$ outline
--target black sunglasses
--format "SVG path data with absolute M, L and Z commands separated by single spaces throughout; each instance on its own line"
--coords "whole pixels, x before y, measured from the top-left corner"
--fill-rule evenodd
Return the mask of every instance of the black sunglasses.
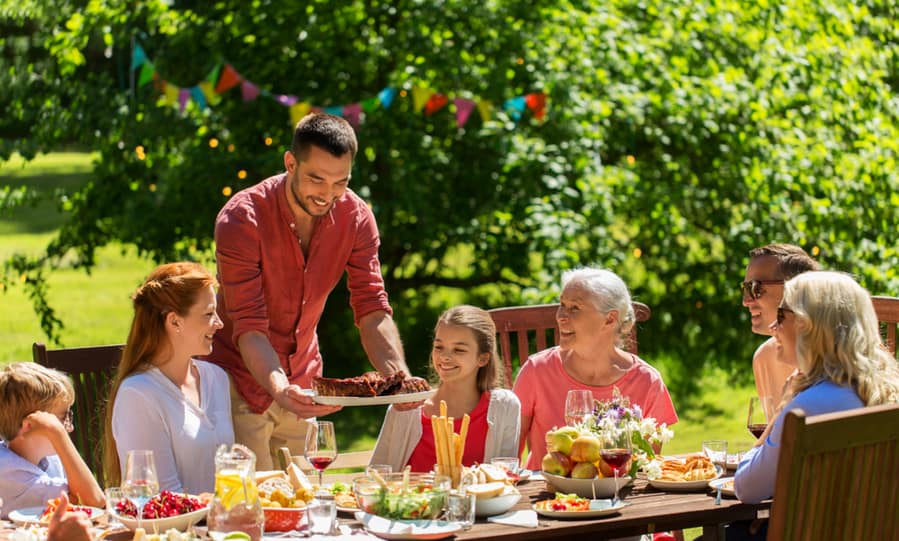
M 776 318 L 777 324 L 780 327 L 785 319 L 785 313 L 795 313 L 791 309 L 781 306 L 777 307 L 777 314 Z
M 765 292 L 764 285 L 773 284 L 782 284 L 786 281 L 782 280 L 753 280 L 742 282 L 741 289 L 743 298 L 749 298 L 757 300 L 763 296 Z

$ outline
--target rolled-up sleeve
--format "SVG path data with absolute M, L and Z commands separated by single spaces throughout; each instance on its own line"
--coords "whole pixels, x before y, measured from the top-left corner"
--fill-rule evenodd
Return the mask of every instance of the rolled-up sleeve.
M 217 219 L 215 231 L 217 269 L 224 301 L 224 308 L 233 325 L 231 338 L 236 345 L 240 336 L 250 331 L 259 331 L 269 336 L 269 320 L 264 291 L 262 271 L 262 256 L 260 246 L 259 227 L 250 211 L 246 208 L 238 207 L 227 212 L 223 211 Z
M 383 278 L 381 273 L 378 252 L 380 241 L 376 222 L 373 213 L 364 203 L 359 209 L 357 217 L 357 229 L 352 251 L 346 265 L 348 287 L 350 294 L 350 303 L 354 313 L 354 321 L 358 325 L 361 318 L 368 314 L 380 310 L 392 315 L 392 309 L 389 304 Z

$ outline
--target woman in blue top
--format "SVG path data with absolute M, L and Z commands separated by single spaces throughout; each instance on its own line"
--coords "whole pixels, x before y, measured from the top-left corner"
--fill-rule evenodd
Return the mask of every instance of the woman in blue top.
M 784 417 L 787 411 L 800 408 L 809 416 L 899 401 L 899 366 L 882 345 L 877 318 L 868 292 L 845 273 L 815 271 L 802 274 L 786 282 L 782 303 L 778 309 L 777 319 L 771 326 L 781 360 L 799 365 L 801 373 L 792 379 L 791 386 L 784 399 L 784 405 L 757 444 L 742 460 L 736 473 L 735 490 L 741 501 L 755 503 L 773 496 Z

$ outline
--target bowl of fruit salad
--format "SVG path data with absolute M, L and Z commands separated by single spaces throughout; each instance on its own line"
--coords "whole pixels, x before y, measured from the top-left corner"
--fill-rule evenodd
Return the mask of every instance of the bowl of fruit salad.
M 387 518 L 402 520 L 435 519 L 443 513 L 452 481 L 447 476 L 421 473 L 410 474 L 393 473 L 391 474 L 360 477 L 354 480 L 353 489 L 359 508 L 367 513 Z

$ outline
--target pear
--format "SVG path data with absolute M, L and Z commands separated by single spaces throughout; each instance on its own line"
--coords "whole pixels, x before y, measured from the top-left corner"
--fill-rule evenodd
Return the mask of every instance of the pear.
M 547 434 L 548 448 L 553 451 L 557 451 L 566 455 L 570 455 L 573 442 L 578 438 L 580 434 L 576 428 L 566 426 L 557 429 Z
M 591 479 L 596 478 L 597 470 L 593 463 L 586 462 L 578 462 L 572 469 L 570 476 L 574 479 Z
M 557 451 L 553 451 L 545 455 L 542 460 L 542 469 L 544 472 L 563 477 L 567 477 L 571 471 L 573 466 L 573 463 L 568 456 Z
M 569 455 L 572 461 L 577 462 L 587 462 L 594 463 L 601 459 L 601 453 L 602 445 L 600 441 L 596 436 L 590 435 L 582 435 L 575 439 L 572 443 Z

